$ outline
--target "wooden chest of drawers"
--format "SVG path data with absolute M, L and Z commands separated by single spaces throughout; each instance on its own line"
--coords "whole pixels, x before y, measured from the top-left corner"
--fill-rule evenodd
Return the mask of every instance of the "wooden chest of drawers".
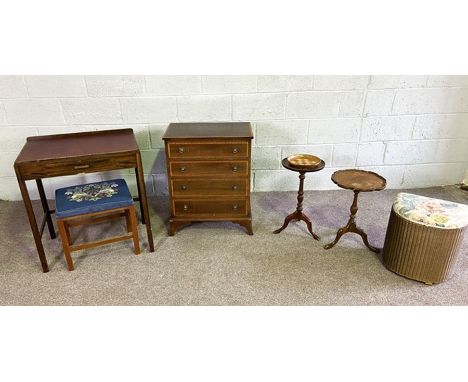
M 250 199 L 251 143 L 253 136 L 250 123 L 240 122 L 236 123 L 171 123 L 163 136 L 165 143 L 171 214 L 169 222 L 169 235 L 173 236 L 178 228 L 195 221 L 231 221 L 245 227 L 248 233 L 252 234 Z

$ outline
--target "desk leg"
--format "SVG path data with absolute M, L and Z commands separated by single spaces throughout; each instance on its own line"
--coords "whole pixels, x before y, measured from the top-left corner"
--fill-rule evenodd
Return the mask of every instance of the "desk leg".
M 41 239 L 41 235 L 38 228 L 32 205 L 27 187 L 25 181 L 21 178 L 17 171 L 17 178 L 22 196 L 23 200 L 26 210 L 36 246 L 44 274 L 49 271 L 47 261 Z
M 49 232 L 51 239 L 55 239 L 56 237 L 55 229 L 52 221 L 51 214 L 48 204 L 44 189 L 43 184 L 41 179 L 36 179 L 36 182 L 38 190 L 40 196 L 43 209 L 44 212 L 46 216 L 46 220 Z
M 154 245 L 150 219 L 145 185 L 144 179 L 143 170 L 141 159 L 141 155 L 138 151 L 137 156 L 137 162 L 136 175 L 139 195 L 140 201 L 140 205 L 142 209 L 142 219 L 146 225 L 147 234 L 149 247 L 150 248 L 150 252 L 154 252 Z
M 137 188 L 139 200 L 141 217 L 142 224 L 146 224 L 144 210 L 143 201 L 141 191 L 141 189 L 138 176 L 138 168 L 135 168 L 135 172 L 137 179 Z

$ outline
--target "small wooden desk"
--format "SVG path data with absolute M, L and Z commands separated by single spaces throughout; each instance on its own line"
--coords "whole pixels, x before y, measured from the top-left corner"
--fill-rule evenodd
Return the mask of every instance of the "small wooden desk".
M 113 130 L 41 136 L 28 137 L 25 145 L 14 163 L 14 167 L 42 267 L 44 273 L 49 271 L 41 238 L 46 224 L 47 224 L 51 239 L 57 238 L 51 216 L 55 211 L 50 209 L 45 195 L 42 178 L 107 171 L 130 168 L 135 169 L 142 221 L 146 226 L 148 240 L 150 251 L 154 252 L 154 246 L 145 187 L 143 171 L 140 152 L 132 129 Z M 36 182 L 44 213 L 40 226 L 38 226 L 26 184 L 26 180 L 36 180 Z

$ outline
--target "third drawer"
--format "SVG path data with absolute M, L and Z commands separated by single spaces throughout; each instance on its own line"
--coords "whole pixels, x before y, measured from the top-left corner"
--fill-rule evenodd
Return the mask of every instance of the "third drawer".
M 210 196 L 226 195 L 239 196 L 246 196 L 248 188 L 247 185 L 248 179 L 237 179 L 221 180 L 217 179 L 203 180 L 197 180 L 189 179 L 185 180 L 179 179 L 181 180 L 171 180 L 172 194 L 174 197 L 197 196 L 203 197 Z

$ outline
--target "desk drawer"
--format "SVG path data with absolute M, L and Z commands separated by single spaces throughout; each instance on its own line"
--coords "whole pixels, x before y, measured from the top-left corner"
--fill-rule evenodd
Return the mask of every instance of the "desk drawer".
M 58 176 L 73 175 L 83 173 L 90 173 L 104 171 L 115 170 L 127 168 L 136 168 L 136 154 L 123 154 L 125 155 L 111 156 L 102 157 L 103 156 L 69 160 L 70 159 L 44 161 L 21 164 L 20 169 L 22 176 L 26 179 L 44 178 Z
M 171 180 L 172 194 L 175 197 L 200 196 L 200 197 L 213 196 L 247 196 L 247 179 L 234 179 L 230 180 L 217 180 L 213 179 L 207 180 L 193 180 L 189 179 L 185 180 Z
M 248 142 L 235 142 L 233 143 L 169 143 L 168 146 L 169 158 L 184 159 L 182 158 L 199 159 L 208 159 L 215 158 L 213 159 L 227 158 L 231 159 L 242 158 L 248 158 Z
M 193 177 L 198 176 L 218 176 L 239 177 L 248 175 L 248 161 L 237 161 L 233 162 L 229 161 L 200 161 L 198 162 L 170 162 L 169 166 L 170 168 L 170 175 L 173 176 Z
M 247 216 L 247 201 L 244 199 L 237 199 L 233 200 L 214 201 L 202 200 L 173 200 L 175 216 L 191 216 L 195 217 L 195 215 L 199 217 L 220 217 L 224 216 L 228 217 L 239 216 Z

